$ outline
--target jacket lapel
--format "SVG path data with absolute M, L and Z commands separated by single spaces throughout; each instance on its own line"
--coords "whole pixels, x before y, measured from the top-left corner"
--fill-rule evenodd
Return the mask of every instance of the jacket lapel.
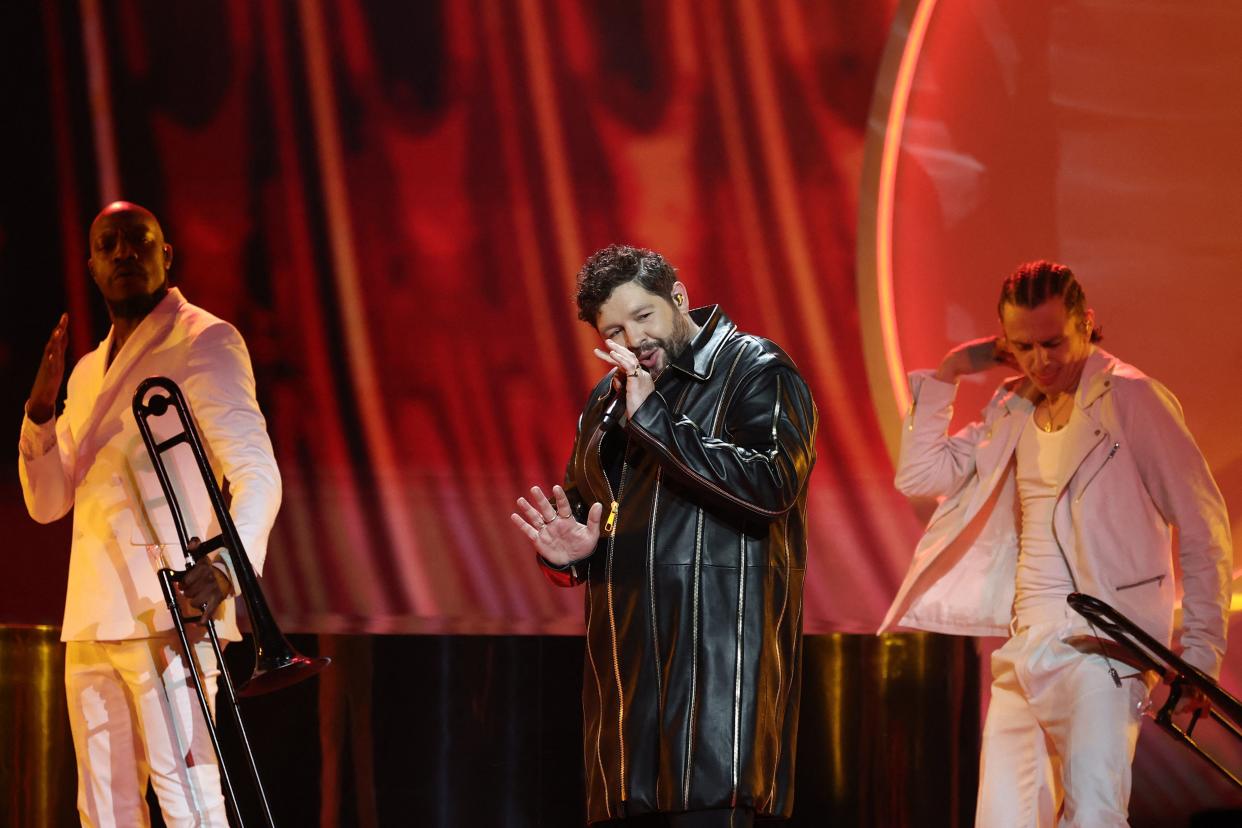
M 1107 436 L 1096 421 L 1093 408 L 1084 410 L 1077 399 L 1075 401 L 1076 411 L 1067 426 L 1058 469 L 1057 482 L 1057 491 L 1058 495 L 1063 491 L 1085 458 Z
M 1007 470 L 1023 428 L 1031 415 L 1032 408 L 1029 402 L 1019 394 L 1011 391 L 998 404 L 998 411 L 977 451 L 976 466 L 980 481 L 973 494 L 966 513 L 968 519 L 976 514 L 990 496 Z
M 126 390 L 131 394 L 136 384 L 129 377 L 139 357 L 147 353 L 151 345 L 166 336 L 174 322 L 178 311 L 184 300 L 178 289 L 172 288 L 160 303 L 143 320 L 123 346 L 110 365 L 104 368 L 113 338 L 112 330 L 100 346 L 99 370 L 103 374 L 98 379 L 97 393 L 93 395 L 93 406 L 76 438 L 80 450 L 90 444 L 90 438 L 102 420 L 112 411 L 117 395 Z
M 83 357 L 74 370 L 74 385 L 66 400 L 65 412 L 69 417 L 75 439 L 79 444 L 88 424 L 92 425 L 96 415 L 95 402 L 98 398 L 104 379 L 106 355 L 111 347 L 113 333 L 110 329 L 105 339 L 92 351 Z
M 1097 348 L 1088 359 L 1074 399 L 1075 412 L 1066 427 L 1066 432 L 1058 470 L 1058 495 L 1064 490 L 1082 463 L 1094 448 L 1110 436 L 1099 421 L 1099 408 L 1094 404 L 1111 386 L 1110 358 Z
M 1074 401 L 1076 409 L 1068 424 L 1058 469 L 1058 494 L 1063 490 L 1085 459 L 1098 444 L 1109 437 L 1099 420 L 1099 409 L 1094 403 L 1111 388 L 1111 366 L 1114 358 L 1097 348 L 1088 358 Z M 1019 381 L 998 404 L 1000 408 L 985 440 L 978 448 L 977 467 L 981 476 L 981 484 L 972 498 L 971 509 L 977 509 L 990 494 L 1007 467 L 1022 431 L 1035 408 L 1025 399 L 1024 392 L 1029 386 Z

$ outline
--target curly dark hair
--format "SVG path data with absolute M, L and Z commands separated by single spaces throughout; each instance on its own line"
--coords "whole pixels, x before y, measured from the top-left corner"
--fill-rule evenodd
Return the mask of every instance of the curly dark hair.
M 998 315 L 1002 317 L 1005 304 L 1032 309 L 1055 297 L 1062 298 L 1069 315 L 1085 321 L 1086 311 L 1085 294 L 1073 271 L 1067 266 L 1045 260 L 1037 260 L 1020 265 L 1003 283 L 997 307 Z M 1092 327 L 1090 336 L 1093 343 L 1102 340 L 1102 331 L 1097 324 Z
M 589 257 L 577 275 L 576 301 L 579 319 L 594 326 L 603 305 L 618 286 L 636 280 L 642 288 L 670 301 L 677 272 L 660 254 L 648 249 L 614 244 L 597 251 Z

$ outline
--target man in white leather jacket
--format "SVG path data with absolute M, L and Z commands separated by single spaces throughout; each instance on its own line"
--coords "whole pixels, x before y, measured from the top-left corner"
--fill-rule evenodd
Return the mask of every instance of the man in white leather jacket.
M 1070 268 L 1042 261 L 1024 265 L 1005 281 L 998 307 L 1004 335 L 968 342 L 950 351 L 938 370 L 911 374 L 912 405 L 904 423 L 896 485 L 905 495 L 942 498 L 915 552 L 914 560 L 880 630 L 915 629 L 953 634 L 1011 636 L 993 658 L 992 697 L 984 730 L 977 818 L 979 826 L 1125 825 L 1140 710 L 1154 677 L 1130 669 L 1063 600 L 1074 590 L 1102 598 L 1165 643 L 1172 639 L 1175 600 L 1173 527 L 1184 589 L 1181 643 L 1185 660 L 1217 678 L 1225 648 L 1232 559 L 1229 518 L 1222 497 L 1185 423 L 1179 403 L 1164 386 L 1095 346 L 1100 331 Z M 977 423 L 948 435 L 957 377 L 1002 365 L 1018 367 L 1024 375 L 1001 384 Z
M 191 407 L 214 469 L 229 481 L 233 520 L 256 572 L 260 570 L 281 495 L 280 478 L 257 399 L 247 347 L 234 327 L 191 304 L 166 280 L 173 254 L 154 215 L 138 205 L 119 201 L 104 209 L 91 225 L 88 268 L 107 304 L 113 327 L 104 341 L 75 365 L 61 416 L 53 417 L 65 364 L 67 317 L 63 315 L 46 345 L 26 409 L 19 445 L 19 470 L 28 512 L 41 523 L 57 520 L 73 509 L 73 534 L 62 639 L 66 642 L 66 689 L 79 776 L 78 809 L 84 826 L 149 825 L 145 796 L 149 779 L 156 791 L 166 824 L 227 826 L 216 761 L 155 574 L 161 566 L 184 569 L 183 556 L 163 496 L 132 414 L 131 399 L 140 380 L 160 374 L 179 384 Z M 211 553 L 187 573 L 181 589 L 189 604 L 215 617 L 223 640 L 239 639 L 231 596 L 238 591 L 228 553 Z M 174 450 L 164 456 L 175 486 L 187 494 L 182 504 L 190 533 L 206 539 L 219 531 L 189 451 Z M 218 665 L 201 627 L 189 627 L 209 698 L 213 700 Z

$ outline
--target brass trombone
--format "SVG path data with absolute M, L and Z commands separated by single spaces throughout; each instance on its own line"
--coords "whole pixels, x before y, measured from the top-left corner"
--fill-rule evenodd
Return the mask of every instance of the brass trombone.
M 1066 598 L 1070 606 L 1129 652 L 1143 669 L 1155 670 L 1170 687 L 1169 696 L 1154 718 L 1156 723 L 1176 740 L 1200 756 L 1236 787 L 1242 789 L 1242 780 L 1195 741 L 1193 733 L 1203 711 L 1194 711 L 1187 727 L 1183 729 L 1172 721 L 1172 714 L 1186 687 L 1197 689 L 1212 703 L 1208 715 L 1237 739 L 1242 741 L 1242 702 L 1197 668 L 1185 661 L 1113 607 L 1098 598 L 1080 593 L 1073 593 Z
M 163 594 L 179 637 L 217 759 L 221 779 L 234 820 L 241 826 L 243 822 L 196 661 L 186 633 L 185 622 L 201 620 L 207 629 L 251 774 L 268 825 L 275 825 L 236 699 L 271 692 L 315 675 L 331 661 L 327 657 L 309 658 L 295 651 L 276 625 L 215 478 L 195 426 L 190 409 L 177 384 L 165 377 L 150 377 L 140 383 L 131 402 L 135 419 L 166 499 L 185 558 L 187 567 L 216 549 L 227 549 L 251 623 L 256 664 L 252 676 L 236 690 L 225 664 L 214 622 L 209 618 L 184 618 L 180 612 L 173 584 L 183 575 L 165 567 L 158 574 Z M 163 454 L 183 443 L 191 448 L 221 531 L 192 549 L 184 517 L 163 459 Z M 162 417 L 171 409 L 176 413 L 182 430 L 173 436 L 157 442 L 148 419 Z

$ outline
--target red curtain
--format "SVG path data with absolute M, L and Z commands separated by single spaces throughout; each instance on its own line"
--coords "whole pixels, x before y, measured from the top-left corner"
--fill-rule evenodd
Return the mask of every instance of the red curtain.
M 178 254 L 173 273 L 188 299 L 239 325 L 250 346 L 286 489 L 263 584 L 283 623 L 294 629 L 342 632 L 576 632 L 581 626 L 581 595 L 548 586 L 507 516 L 526 487 L 560 481 L 580 404 L 602 368 L 590 352 L 598 336 L 575 318 L 571 297 L 575 272 L 593 250 L 616 241 L 658 248 L 679 268 L 694 304 L 719 303 L 743 328 L 772 338 L 792 353 L 811 385 L 823 417 L 810 496 L 812 531 L 805 620 L 808 631 L 872 631 L 882 614 L 919 529 L 905 502 L 896 494 L 863 369 L 854 272 L 856 195 L 871 88 L 892 13 L 891 3 L 605 2 L 474 0 L 448 3 L 339 2 L 178 4 L 127 0 L 44 11 L 44 60 L 53 79 L 47 115 L 59 154 L 51 162 L 66 246 L 66 303 L 98 305 L 81 276 L 79 238 L 98 205 L 121 196 L 154 208 Z M 103 336 L 103 321 L 97 310 L 73 318 L 77 356 Z

